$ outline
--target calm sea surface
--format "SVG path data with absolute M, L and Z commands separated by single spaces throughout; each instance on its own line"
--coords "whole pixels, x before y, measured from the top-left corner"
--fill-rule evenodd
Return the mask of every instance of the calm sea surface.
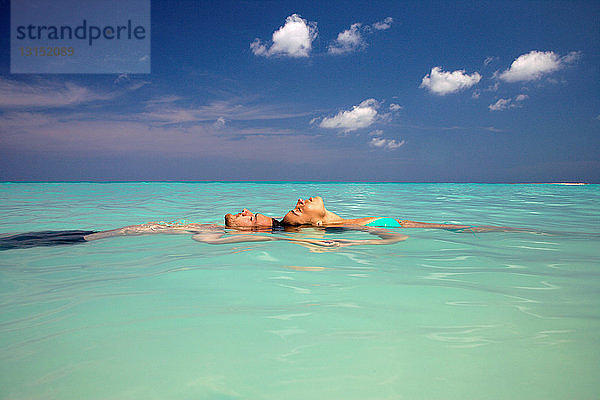
M 443 184 L 260 183 L 5 183 L 0 184 L 0 233 L 73 229 L 100 230 L 153 221 L 221 222 L 223 214 L 245 208 L 278 217 L 293 206 L 298 197 L 323 196 L 329 209 L 343 216 L 389 216 L 420 221 L 528 227 L 552 233 L 546 236 L 527 233 L 457 233 L 441 230 L 403 229 L 410 239 L 393 245 L 318 250 L 284 242 L 219 245 L 201 244 L 184 235 L 159 235 L 114 238 L 68 246 L 0 251 L 0 399 L 568 399 L 597 399 L 600 388 L 600 186 Z M 365 233 L 349 232 L 325 237 L 367 238 Z M 319 237 L 323 233 L 307 230 L 296 235 Z

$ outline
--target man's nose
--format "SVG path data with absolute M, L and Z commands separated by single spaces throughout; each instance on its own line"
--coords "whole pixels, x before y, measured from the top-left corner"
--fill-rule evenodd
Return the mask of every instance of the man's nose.
M 242 212 L 242 215 L 247 215 L 252 213 L 247 209 L 244 208 Z

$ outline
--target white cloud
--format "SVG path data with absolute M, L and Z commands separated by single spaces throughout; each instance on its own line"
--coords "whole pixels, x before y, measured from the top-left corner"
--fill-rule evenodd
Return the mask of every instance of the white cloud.
M 499 74 L 499 78 L 507 82 L 529 81 L 538 79 L 547 74 L 554 72 L 563 68 L 568 64 L 573 62 L 580 57 L 580 52 L 570 52 L 567 56 L 561 57 L 552 51 L 542 52 L 534 50 L 515 59 L 507 70 Z
M 391 17 L 387 17 L 384 21 L 376 22 L 371 25 L 364 25 L 360 23 L 355 23 L 350 26 L 350 28 L 338 34 L 337 38 L 328 46 L 328 53 L 334 55 L 338 55 L 352 53 L 352 52 L 364 49 L 367 45 L 365 39 L 365 35 L 372 34 L 372 29 L 379 30 L 389 29 L 393 20 Z
M 501 111 L 506 109 L 512 106 L 511 102 L 513 101 L 509 98 L 510 99 L 503 99 L 501 98 L 495 103 L 488 106 L 489 110 L 492 111 Z
M 472 94 L 472 98 L 474 99 L 478 99 L 480 96 L 481 92 L 479 90 L 475 90 Z
M 486 59 L 484 61 L 484 65 L 486 65 L 486 66 L 493 62 L 495 59 L 495 57 L 486 57 Z
M 0 113 L 0 132 L 12 132 L 2 138 L 2 145 L 4 149 L 42 153 L 52 151 L 71 154 L 76 151 L 80 154 L 105 154 L 110 153 L 124 155 L 155 154 L 160 157 L 167 156 L 177 156 L 210 157 L 216 154 L 222 154 L 229 158 L 252 160 L 269 159 L 304 163 L 311 160 L 328 159 L 339 159 L 341 163 L 345 155 L 337 149 L 325 147 L 313 136 L 291 131 L 286 129 L 280 130 L 258 126 L 241 130 L 229 129 L 226 136 L 209 125 L 197 125 L 189 127 L 169 126 L 153 126 L 144 121 L 136 121 L 135 116 L 125 115 L 125 120 L 77 118 L 72 118 L 54 113 L 11 112 Z M 293 155 L 299 153 L 304 154 L 301 160 Z
M 523 94 L 519 94 L 513 99 L 509 98 L 505 99 L 500 99 L 495 103 L 488 106 L 490 111 L 501 111 L 505 110 L 509 108 L 519 108 L 523 106 L 520 104 L 530 96 Z
M 224 127 L 225 127 L 226 123 L 226 119 L 222 117 L 219 117 L 215 122 L 213 125 L 215 128 L 220 129 Z
M 566 84 L 566 81 L 563 80 L 562 82 L 554 78 L 547 78 L 546 82 L 547 82 L 553 85 L 559 85 L 561 83 Z
M 198 123 L 214 121 L 218 121 L 222 118 L 226 121 L 240 121 L 284 119 L 302 116 L 306 116 L 308 113 L 292 113 L 282 112 L 279 106 L 259 105 L 247 105 L 226 101 L 214 101 L 206 105 L 193 107 L 179 106 L 174 104 L 179 98 L 175 96 L 166 96 L 153 102 L 147 102 L 146 112 L 141 113 L 137 116 L 156 125 L 163 125 L 187 123 Z
M 390 28 L 393 21 L 393 19 L 392 17 L 388 17 L 383 20 L 385 21 L 375 22 L 372 26 L 373 28 L 377 30 L 386 30 Z
M 387 139 L 380 137 L 373 137 L 369 143 L 370 146 L 373 147 L 381 148 L 385 148 L 389 150 L 394 150 L 404 145 L 405 141 L 403 140 L 399 142 L 395 140 L 391 139 Z
M 150 82 L 146 81 L 137 81 L 139 82 L 134 82 L 126 87 L 126 90 L 130 91 L 134 91 L 139 89 L 145 86 L 150 84 Z
M 390 111 L 398 111 L 402 109 L 403 109 L 403 107 L 397 104 L 391 103 L 389 107 Z
M 473 86 L 481 80 L 481 76 L 477 71 L 470 75 L 466 74 L 464 69 L 451 72 L 446 71 L 442 71 L 440 67 L 433 67 L 430 74 L 429 74 L 424 77 L 420 86 L 420 87 L 429 89 L 433 93 L 439 95 L 445 95 L 450 93 L 454 93 Z
M 563 64 L 570 64 L 580 59 L 582 55 L 583 54 L 579 51 L 575 51 L 571 52 L 562 58 L 561 60 Z
M 328 48 L 328 52 L 335 55 L 344 54 L 352 52 L 360 49 L 365 47 L 366 45 L 362 37 L 360 29 L 362 24 L 358 23 L 353 23 L 349 29 L 339 33 L 337 38 Z
M 285 24 L 272 34 L 272 43 L 270 48 L 259 39 L 256 39 L 249 45 L 255 55 L 269 57 L 275 55 L 300 58 L 301 57 L 308 57 L 312 47 L 312 43 L 318 34 L 316 22 L 308 22 L 297 14 L 293 14 L 286 18 Z
M 160 97 L 151 99 L 146 101 L 146 105 L 150 107 L 158 105 L 162 106 L 161 107 L 165 104 L 171 104 L 178 101 L 182 100 L 182 97 L 174 95 L 167 95 Z
M 494 85 L 489 86 L 486 90 L 485 88 L 486 91 L 494 92 L 498 90 L 500 86 L 500 84 L 499 82 L 495 82 Z
M 522 101 L 523 101 L 529 97 L 529 96 L 524 94 L 520 94 L 515 97 L 515 101 L 521 102 Z
M 255 38 L 255 40 L 250 44 L 250 48 L 252 49 L 253 54 L 259 56 L 259 55 L 264 56 L 269 56 L 269 51 L 266 45 L 262 44 L 261 40 L 259 38 Z
M 398 141 L 391 139 L 387 139 L 383 137 L 383 130 L 375 130 L 371 132 L 370 131 L 369 136 L 373 136 L 369 142 L 369 146 L 379 148 L 384 148 L 390 150 L 394 150 L 404 145 L 406 141 Z
M 0 107 L 11 108 L 31 107 L 42 108 L 48 108 L 63 107 L 104 100 L 109 100 L 117 96 L 117 93 L 99 93 L 73 83 L 68 82 L 48 81 L 39 81 L 31 84 L 23 82 L 6 79 L 0 77 Z
M 123 73 L 119 75 L 118 76 L 114 81 L 115 84 L 119 83 L 123 81 L 129 81 L 130 79 L 129 74 L 125 73 Z
M 327 117 L 323 118 L 319 125 L 321 128 L 339 129 L 343 132 L 348 132 L 367 127 L 373 124 L 377 118 L 379 103 L 373 98 L 362 101 L 359 105 L 353 106 L 351 110 L 341 111 L 333 117 Z

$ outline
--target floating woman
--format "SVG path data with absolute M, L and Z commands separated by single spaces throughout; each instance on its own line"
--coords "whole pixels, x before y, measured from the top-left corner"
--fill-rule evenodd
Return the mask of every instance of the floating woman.
M 446 224 L 419 222 L 408 220 L 400 220 L 395 218 L 385 217 L 375 217 L 343 218 L 336 214 L 326 209 L 322 197 L 316 196 L 305 199 L 299 199 L 296 204 L 295 208 L 289 211 L 283 218 L 282 223 L 285 226 L 338 226 L 342 227 L 357 226 L 387 228 L 424 228 L 443 229 L 455 231 L 483 232 L 500 231 L 532 231 L 528 229 L 493 226 L 475 226 L 451 224 Z

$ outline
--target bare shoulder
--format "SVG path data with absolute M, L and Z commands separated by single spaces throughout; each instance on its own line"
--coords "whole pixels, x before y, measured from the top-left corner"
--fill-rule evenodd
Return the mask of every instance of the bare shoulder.
M 357 225 L 364 226 L 376 220 L 382 218 L 380 217 L 360 217 L 362 218 L 348 219 L 344 220 L 344 224 Z

